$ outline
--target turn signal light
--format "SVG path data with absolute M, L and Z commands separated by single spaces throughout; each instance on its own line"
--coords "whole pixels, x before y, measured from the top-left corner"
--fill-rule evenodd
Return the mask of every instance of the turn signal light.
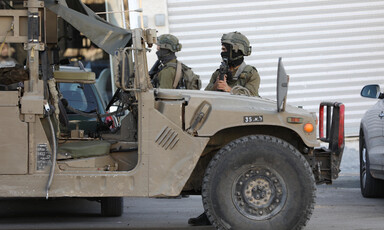
M 304 131 L 308 133 L 310 133 L 314 130 L 314 126 L 310 123 L 308 123 L 304 125 Z

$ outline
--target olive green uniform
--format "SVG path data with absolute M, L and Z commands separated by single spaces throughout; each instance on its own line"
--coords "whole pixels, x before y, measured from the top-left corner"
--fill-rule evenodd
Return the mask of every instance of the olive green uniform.
M 153 81 L 154 87 L 162 88 L 167 89 L 174 89 L 172 88 L 182 89 L 199 90 L 201 87 L 201 81 L 199 76 L 194 73 L 189 67 L 180 62 L 176 60 L 175 52 L 181 51 L 182 46 L 179 42 L 178 38 L 173 35 L 169 34 L 165 34 L 160 36 L 157 40 L 158 51 L 156 53 L 158 57 L 158 60 L 155 64 L 150 71 L 150 74 L 157 72 L 153 77 Z M 176 74 L 177 69 L 181 75 L 177 76 L 179 82 L 175 82 Z M 167 63 L 165 64 L 160 64 L 160 66 L 156 63 Z
M 173 86 L 175 78 L 176 72 L 176 68 L 172 66 L 167 66 L 168 63 L 175 63 L 176 65 L 176 59 L 174 59 L 165 64 L 165 65 L 157 74 L 157 76 L 159 84 L 159 88 L 172 89 L 173 89 Z
M 246 65 L 246 66 L 237 79 L 234 79 L 230 81 L 227 81 L 228 86 L 232 87 L 232 88 L 237 85 L 247 88 L 252 96 L 259 96 L 258 91 L 260 83 L 260 77 L 255 67 L 248 65 Z M 217 78 L 220 75 L 219 70 L 216 70 L 212 75 L 210 82 L 205 89 L 206 90 L 210 90 L 212 91 Z M 237 69 L 232 72 L 232 76 L 235 76 Z

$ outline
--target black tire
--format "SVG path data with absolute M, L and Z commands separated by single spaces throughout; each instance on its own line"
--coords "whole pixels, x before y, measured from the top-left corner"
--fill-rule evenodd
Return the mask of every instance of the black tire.
M 316 192 L 315 180 L 310 166 L 304 157 L 290 144 L 278 138 L 262 135 L 253 135 L 240 138 L 231 142 L 220 150 L 211 161 L 204 176 L 202 194 L 204 207 L 207 215 L 212 224 L 218 229 L 268 229 L 272 230 L 299 229 L 305 226 L 311 215 L 314 207 Z
M 123 198 L 121 197 L 103 197 L 105 198 L 101 198 L 101 215 L 107 217 L 118 217 L 122 215 L 123 213 Z
M 384 181 L 376 178 L 372 177 L 371 173 L 370 168 L 369 156 L 364 137 L 363 133 L 361 131 L 359 138 L 359 148 L 360 170 L 360 183 L 361 193 L 363 197 L 370 198 L 375 198 L 384 197 Z

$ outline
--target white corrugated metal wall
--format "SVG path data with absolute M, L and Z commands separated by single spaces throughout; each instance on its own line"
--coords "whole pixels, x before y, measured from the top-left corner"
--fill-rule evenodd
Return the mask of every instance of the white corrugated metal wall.
M 253 50 L 251 56 L 245 58 L 247 64 L 254 65 L 261 75 L 260 96 L 275 99 L 275 94 L 277 63 L 278 57 L 283 57 L 285 68 L 290 77 L 288 96 L 288 103 L 298 106 L 302 106 L 309 111 L 317 111 L 320 101 L 340 101 L 346 105 L 346 115 L 345 119 L 346 135 L 358 135 L 359 121 L 367 108 L 376 102 L 375 100 L 360 98 L 360 89 L 367 84 L 382 83 L 384 78 L 384 1 L 338 0 L 268 0 L 262 1 L 236 0 L 205 1 L 201 0 L 168 0 L 168 8 L 170 32 L 179 38 L 183 46 L 182 51 L 178 55 L 179 59 L 191 67 L 198 74 L 202 77 L 204 88 L 208 82 L 211 74 L 220 65 L 220 38 L 223 33 L 239 31 L 246 35 L 250 40 Z

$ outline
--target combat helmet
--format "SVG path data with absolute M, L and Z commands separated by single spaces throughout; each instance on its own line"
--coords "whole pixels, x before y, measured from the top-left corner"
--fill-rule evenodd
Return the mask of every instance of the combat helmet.
M 223 34 L 222 38 L 221 39 L 221 43 L 228 44 L 230 44 L 232 47 L 232 51 L 233 49 L 236 53 L 239 49 L 241 51 L 244 56 L 249 56 L 251 53 L 252 48 L 250 45 L 250 43 L 246 36 L 240 33 L 240 32 L 234 31 L 236 32 L 231 32 L 227 34 Z
M 167 49 L 173 52 L 177 52 L 181 50 L 182 46 L 179 42 L 178 38 L 176 36 L 169 34 L 163 34 L 157 38 L 157 44 L 160 48 L 165 49 Z

